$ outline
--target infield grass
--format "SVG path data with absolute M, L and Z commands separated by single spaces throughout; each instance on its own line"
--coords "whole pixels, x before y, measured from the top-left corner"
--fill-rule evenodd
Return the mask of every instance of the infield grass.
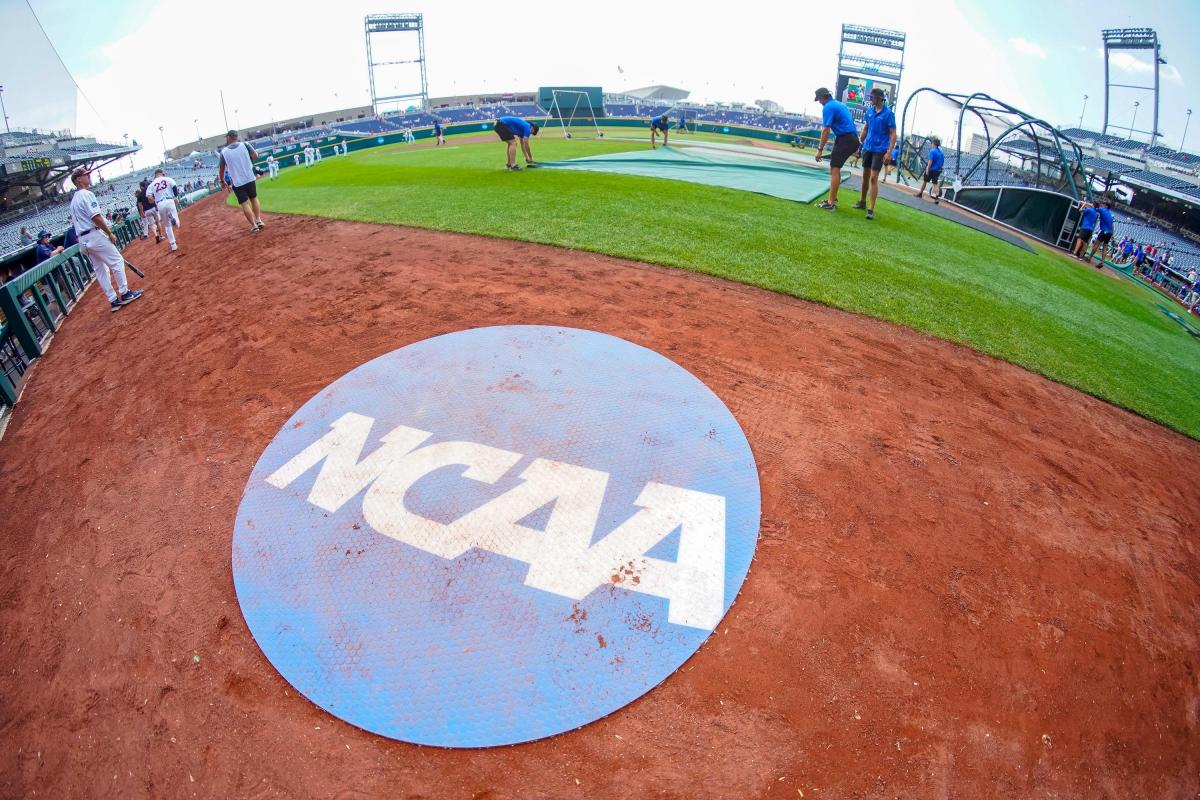
M 1005 359 L 1200 438 L 1200 341 L 1156 307 L 1171 303 L 1128 281 L 1118 280 L 1040 249 L 1034 254 L 961 225 L 880 200 L 875 221 L 868 223 L 846 195 L 838 212 L 744 192 L 659 179 L 553 170 L 505 171 L 502 143 L 466 143 L 459 137 L 444 148 L 397 146 L 353 153 L 349 158 L 327 158 L 315 168 L 287 168 L 276 182 L 259 182 L 265 210 L 461 232 L 550 244 L 687 269 L 739 281 L 890 321 Z M 534 156 L 547 161 L 646 147 L 627 142 L 548 139 L 534 141 Z

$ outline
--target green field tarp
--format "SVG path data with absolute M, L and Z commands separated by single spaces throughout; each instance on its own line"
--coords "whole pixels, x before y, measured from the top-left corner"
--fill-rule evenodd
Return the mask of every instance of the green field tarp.
M 623 152 L 541 164 L 545 168 L 613 173 L 670 179 L 753 192 L 805 203 L 821 197 L 828 189 L 829 175 L 827 170 L 779 158 L 736 152 L 724 152 L 696 147 L 666 147 L 655 150 Z

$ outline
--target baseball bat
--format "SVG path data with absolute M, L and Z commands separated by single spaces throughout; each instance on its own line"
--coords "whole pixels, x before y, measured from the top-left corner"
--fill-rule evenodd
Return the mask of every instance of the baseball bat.
M 139 277 L 143 278 L 147 277 L 143 271 L 127 260 L 125 260 L 125 264 L 136 273 Z

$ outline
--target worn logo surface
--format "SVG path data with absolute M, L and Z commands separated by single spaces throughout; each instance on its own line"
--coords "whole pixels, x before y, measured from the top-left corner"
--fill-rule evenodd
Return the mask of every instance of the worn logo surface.
M 254 637 L 279 673 L 310 700 L 348 722 L 392 738 L 440 746 L 479 747 L 532 740 L 579 727 L 623 706 L 657 685 L 691 656 L 720 622 L 745 578 L 757 542 L 760 502 L 756 464 L 739 425 L 720 399 L 692 375 L 656 352 L 599 332 L 539 326 L 511 326 L 468 330 L 418 342 L 366 363 L 331 384 L 302 407 L 269 444 L 250 476 L 234 526 L 233 569 L 238 599 Z

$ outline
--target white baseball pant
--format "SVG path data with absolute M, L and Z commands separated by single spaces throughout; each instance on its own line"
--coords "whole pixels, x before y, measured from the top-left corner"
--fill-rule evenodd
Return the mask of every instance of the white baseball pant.
M 115 302 L 119 296 L 125 294 L 128 290 L 124 259 L 118 249 L 100 229 L 93 229 L 82 236 L 79 241 L 80 246 L 90 261 L 102 290 L 110 302 Z M 114 290 L 109 274 L 110 270 L 116 277 L 116 290 Z
M 173 249 L 176 245 L 176 241 L 174 229 L 180 227 L 179 215 L 175 201 L 171 198 L 157 202 L 157 210 L 159 218 L 160 226 L 168 242 Z

